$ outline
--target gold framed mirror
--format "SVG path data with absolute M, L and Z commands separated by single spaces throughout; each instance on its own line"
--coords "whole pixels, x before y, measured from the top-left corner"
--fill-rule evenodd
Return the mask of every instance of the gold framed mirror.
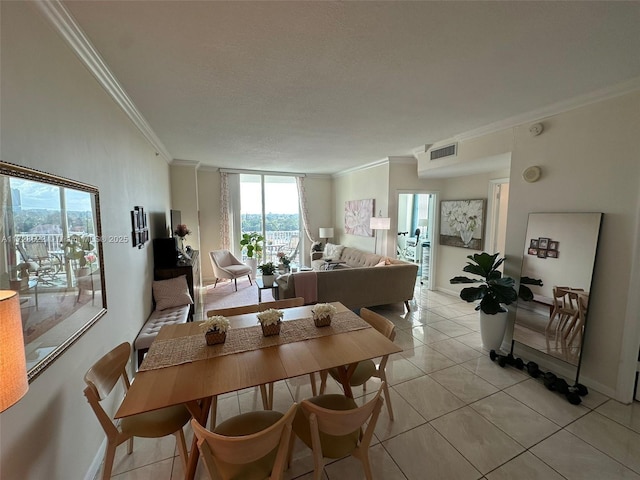
M 19 295 L 29 382 L 40 374 L 100 318 L 106 313 L 106 289 L 104 275 L 99 193 L 96 187 L 43 172 L 0 161 L 0 199 L 2 203 L 0 226 L 2 238 L 0 249 L 0 288 L 17 291 Z

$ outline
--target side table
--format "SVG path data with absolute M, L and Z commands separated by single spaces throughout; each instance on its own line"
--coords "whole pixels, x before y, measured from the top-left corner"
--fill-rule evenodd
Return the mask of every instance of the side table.
M 256 278 L 255 283 L 258 288 L 258 303 L 262 302 L 262 297 L 261 299 L 262 291 L 263 290 L 272 289 L 272 294 L 274 299 L 277 299 L 277 295 L 278 295 L 277 291 L 278 287 L 277 283 L 275 283 L 271 286 L 265 286 L 261 277 L 257 277 L 259 278 Z

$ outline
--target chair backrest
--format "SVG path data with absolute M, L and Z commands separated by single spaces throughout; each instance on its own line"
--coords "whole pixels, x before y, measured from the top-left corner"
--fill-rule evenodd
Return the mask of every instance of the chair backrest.
M 224 478 L 229 478 L 228 473 L 229 465 L 240 465 L 252 463 L 264 457 L 277 447 L 278 449 L 270 478 L 281 478 L 286 463 L 289 441 L 291 434 L 291 425 L 298 406 L 295 402 L 284 415 L 274 424 L 256 433 L 242 436 L 225 436 L 214 433 L 202 426 L 193 418 L 191 422 L 195 434 L 197 438 L 197 443 L 208 469 L 214 469 Z
M 125 368 L 130 356 L 131 346 L 128 342 L 124 342 L 116 347 L 101 358 L 85 373 L 84 380 L 87 386 L 83 391 L 90 405 L 108 436 L 117 435 L 117 429 L 112 420 L 103 409 L 99 402 L 109 395 L 115 386 L 119 379 L 123 379 L 125 390 L 128 390 L 130 384 Z
M 213 268 L 223 268 L 233 264 L 233 258 L 234 258 L 229 250 L 215 250 L 210 252 L 210 257 L 212 264 Z
M 295 307 L 304 306 L 305 302 L 304 297 L 294 297 L 296 298 L 291 298 L 260 303 L 258 305 L 259 311 L 263 311 L 272 308 L 276 309 L 285 308 L 290 308 Z
M 383 402 L 381 395 L 384 385 L 383 381 L 380 387 L 374 398 L 362 406 L 351 410 L 332 410 L 321 407 L 307 400 L 301 402 L 300 406 L 308 417 L 310 422 L 312 433 L 316 425 L 319 432 L 335 436 L 343 436 L 348 435 L 362 428 L 369 419 L 368 424 L 363 436 L 361 434 L 360 443 L 366 449 L 370 443 Z
M 38 260 L 47 259 L 49 256 L 48 250 L 45 242 L 25 242 L 24 245 L 25 250 L 31 259 Z
M 222 316 L 231 316 L 259 312 L 260 310 L 258 304 L 252 304 L 235 307 L 224 308 L 218 309 L 213 309 L 206 312 L 207 317 L 219 315 Z
M 395 325 L 389 320 L 383 316 L 366 308 L 360 308 L 360 317 L 368 323 L 379 332 L 386 337 L 392 341 L 394 341 L 396 334 Z

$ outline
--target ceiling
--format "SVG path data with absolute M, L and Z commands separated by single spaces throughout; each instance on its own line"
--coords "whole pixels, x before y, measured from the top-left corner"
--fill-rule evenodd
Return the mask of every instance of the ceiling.
M 640 77 L 640 2 L 372 2 L 322 2 L 110 1 L 63 1 L 173 159 L 221 167 L 307 173 L 335 173 L 393 156 L 411 155 L 418 147 L 430 144 Z

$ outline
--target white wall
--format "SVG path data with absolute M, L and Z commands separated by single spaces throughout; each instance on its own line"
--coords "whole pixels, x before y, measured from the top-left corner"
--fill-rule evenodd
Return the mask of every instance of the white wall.
M 198 219 L 199 217 L 199 188 L 197 176 L 196 165 L 179 165 L 171 165 L 170 170 L 171 208 L 181 212 L 181 223 L 186 225 L 191 232 L 189 235 L 184 238 L 184 246 L 190 245 L 194 250 L 200 250 L 200 231 Z
M 389 162 L 376 166 L 340 175 L 334 177 L 334 188 L 335 196 L 334 217 L 336 238 L 333 242 L 371 252 L 375 252 L 376 236 L 369 237 L 346 234 L 344 228 L 345 202 L 351 200 L 374 199 L 374 215 L 379 216 L 380 211 L 383 217 L 390 216 L 389 205 Z M 396 228 L 395 223 L 392 219 L 391 225 L 393 230 L 378 232 L 378 252 L 387 251 L 387 238 Z M 398 216 L 395 212 L 394 217 Z
M 637 255 L 640 164 L 637 157 L 640 150 L 640 92 L 636 92 L 560 114 L 543 120 L 545 130 L 540 136 L 530 137 L 527 124 L 516 128 L 514 134 L 507 233 L 507 253 L 512 260 L 508 266 L 512 274 L 519 274 L 528 212 L 604 212 L 597 263 L 593 283 L 588 324 L 586 331 L 581 378 L 604 392 L 629 402 L 634 379 L 633 367 L 638 351 L 640 325 L 637 275 L 633 275 L 639 267 Z M 527 166 L 538 165 L 544 170 L 541 180 L 531 184 L 525 183 L 520 174 Z
M 169 203 L 169 167 L 155 153 L 133 125 L 41 17 L 25 2 L 1 2 L 1 111 L 2 141 L 0 155 L 3 160 L 96 185 L 100 191 L 103 235 L 131 235 L 130 212 L 136 204 L 143 206 L 148 214 L 152 238 L 166 230 Z M 32 383 L 26 396 L 18 403 L 0 415 L 0 477 L 4 480 L 43 479 L 83 479 L 103 440 L 104 434 L 83 395 L 85 371 L 99 356 L 120 342 L 133 340 L 151 309 L 152 254 L 150 245 L 140 250 L 128 244 L 104 243 L 104 260 L 108 313 Z

